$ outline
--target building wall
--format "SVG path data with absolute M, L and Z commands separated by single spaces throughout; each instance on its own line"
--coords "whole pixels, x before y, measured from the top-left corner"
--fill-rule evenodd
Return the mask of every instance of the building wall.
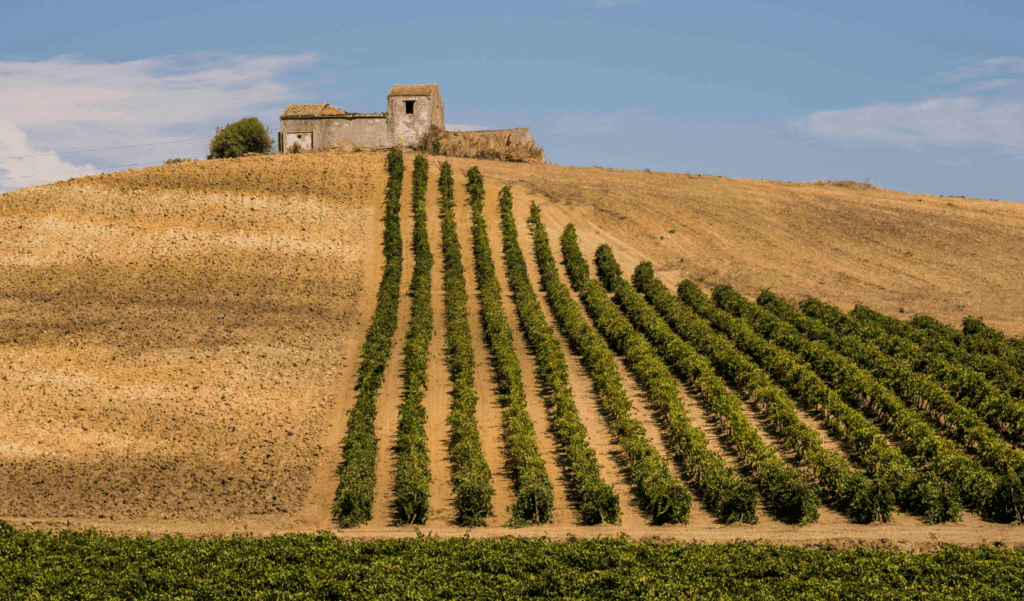
M 284 142 L 280 152 L 286 152 L 294 141 L 299 141 L 298 134 L 312 134 L 311 150 L 326 150 L 334 146 L 349 144 L 362 148 L 389 148 L 395 146 L 413 146 L 419 142 L 433 123 L 444 129 L 444 107 L 439 92 L 435 92 L 430 96 L 388 96 L 388 112 L 378 114 L 351 114 L 304 118 L 280 118 L 280 129 Z M 414 101 L 414 114 L 406 114 L 406 100 Z M 308 149 L 308 136 L 304 135 L 299 145 Z
M 444 129 L 444 108 L 439 93 L 435 92 L 430 96 L 388 96 L 388 119 L 394 145 L 401 146 L 411 146 L 417 144 L 426 133 L 432 123 Z M 406 114 L 406 101 L 414 101 L 413 114 Z
M 312 132 L 312 150 L 327 150 L 334 145 L 351 144 L 361 148 L 389 148 L 394 145 L 385 114 L 368 116 L 337 116 L 301 119 L 280 119 L 281 131 L 285 140 L 289 140 L 289 134 L 308 132 Z M 287 141 L 281 151 L 288 151 Z

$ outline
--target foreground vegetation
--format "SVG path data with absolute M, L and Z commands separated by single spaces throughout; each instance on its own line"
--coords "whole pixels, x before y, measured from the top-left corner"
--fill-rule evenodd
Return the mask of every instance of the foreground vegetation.
M 235 598 L 314 599 L 411 598 L 511 598 L 536 597 L 577 598 L 663 598 L 854 599 L 914 598 L 961 599 L 1013 599 L 1024 586 L 1024 551 L 989 547 L 973 549 L 946 547 L 934 553 L 921 554 L 861 548 L 815 550 L 750 543 L 709 544 L 634 542 L 623 539 L 584 539 L 559 542 L 519 538 L 474 539 L 399 539 L 365 542 L 345 541 L 328 534 L 199 540 L 177 537 L 147 538 L 107 537 L 88 532 L 33 533 L 16 531 L 0 523 L 0 588 L 7 598 L 46 598 L 51 599 L 128 598 L 220 599 Z

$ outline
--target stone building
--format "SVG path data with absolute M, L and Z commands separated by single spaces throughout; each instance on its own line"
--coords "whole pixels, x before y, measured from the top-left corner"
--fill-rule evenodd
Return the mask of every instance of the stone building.
M 326 103 L 289 105 L 280 117 L 279 150 L 285 152 L 296 146 L 301 150 L 322 150 L 349 145 L 362 148 L 388 148 L 396 146 L 411 146 L 417 144 L 433 124 L 444 130 L 444 105 L 437 84 L 422 85 L 394 85 L 387 97 L 387 111 L 383 113 L 350 113 L 330 106 Z

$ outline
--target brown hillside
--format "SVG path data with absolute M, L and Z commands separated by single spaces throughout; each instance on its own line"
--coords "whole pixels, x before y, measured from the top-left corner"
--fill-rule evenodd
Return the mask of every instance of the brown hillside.
M 352 364 L 363 336 L 364 264 L 377 253 L 372 199 L 383 195 L 377 156 L 357 155 L 340 161 L 318 156 L 257 158 L 179 164 L 21 190 L 0 196 L 0 359 L 6 368 L 0 386 L 0 516 L 215 519 L 254 514 L 293 513 L 302 506 L 321 442 L 319 433 L 338 417 L 329 414 L 346 383 L 341 370 Z
M 692 279 L 707 288 L 728 283 L 749 297 L 766 287 L 796 301 L 813 295 L 850 310 L 857 302 L 906 319 L 919 312 L 958 326 L 965 315 L 983 316 L 987 323 L 1018 337 L 1024 330 L 1024 204 L 902 193 L 853 182 L 799 183 L 722 178 L 714 176 L 489 162 L 478 162 L 483 174 L 507 183 L 545 203 L 547 218 L 577 224 L 585 253 L 591 253 L 602 242 L 611 242 L 625 268 L 647 259 L 653 262 L 659 276 L 673 285 L 681 279 Z M 476 162 L 455 158 L 452 165 L 464 170 Z
M 329 515 L 359 349 L 373 311 L 380 274 L 384 182 L 383 153 L 281 155 L 185 163 L 63 182 L 0 195 L 0 432 L 0 518 L 31 527 L 79 526 L 117 532 L 309 531 L 332 527 Z M 478 417 L 485 458 L 494 475 L 496 515 L 472 534 L 634 534 L 713 540 L 767 537 L 782 543 L 845 539 L 975 542 L 981 538 L 1020 541 L 1020 527 L 985 523 L 968 514 L 962 524 L 922 528 L 920 518 L 901 514 L 891 523 L 857 527 L 826 507 L 818 523 L 798 529 L 763 515 L 759 526 L 720 526 L 695 502 L 690 526 L 652 527 L 631 501 L 631 487 L 615 460 L 619 452 L 577 359 L 570 357 L 573 392 L 604 470 L 625 506 L 622 525 L 577 527 L 536 372 L 520 331 L 514 337 L 539 441 L 556 494 L 554 523 L 523 530 L 503 529 L 511 497 L 497 396 L 478 318 L 464 171 L 477 163 L 485 179 L 492 247 L 501 282 L 507 288 L 495 202 L 501 185 L 513 185 L 520 236 L 537 286 L 525 219 L 530 199 L 539 202 L 552 234 L 573 221 L 587 255 L 608 241 L 625 269 L 650 259 L 668 285 L 689 277 L 706 286 L 728 282 L 750 296 L 765 286 L 795 300 L 812 294 L 847 308 L 860 301 L 891 314 L 928 313 L 953 324 L 971 313 L 1016 336 L 1024 332 L 1023 204 L 908 195 L 857 184 L 803 184 L 449 158 L 457 173 L 456 212 L 470 294 L 470 326 L 477 365 Z M 392 454 L 401 386 L 401 348 L 410 308 L 406 290 L 412 270 L 410 194 L 413 155 L 408 155 L 401 224 L 406 250 L 398 328 L 378 407 L 378 476 L 373 522 L 347 536 L 414 536 L 415 529 L 391 526 L 386 513 L 394 479 Z M 448 536 L 467 533 L 451 525 L 451 491 L 444 439 L 449 386 L 443 355 L 439 220 L 432 208 L 428 227 L 434 254 L 435 332 L 426 403 L 433 497 L 428 529 Z M 636 415 L 663 454 L 657 418 L 643 403 L 635 383 L 624 377 Z M 687 407 L 716 450 L 722 441 L 690 397 Z M 437 158 L 432 156 L 428 203 L 436 203 Z M 511 301 L 505 302 L 510 323 L 517 324 Z

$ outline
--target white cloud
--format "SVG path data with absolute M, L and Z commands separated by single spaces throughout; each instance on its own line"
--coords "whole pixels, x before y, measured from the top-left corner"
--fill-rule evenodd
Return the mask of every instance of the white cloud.
M 158 161 L 171 156 L 205 157 L 206 141 L 202 139 L 180 144 L 160 144 L 185 138 L 208 137 L 212 134 L 212 125 L 254 114 L 266 120 L 275 118 L 282 105 L 291 98 L 290 86 L 276 80 L 284 73 L 310 66 L 318 59 L 315 54 L 250 56 L 221 53 L 191 53 L 116 63 L 91 62 L 76 56 L 62 56 L 43 61 L 15 61 L 0 63 L 0 87 L 3 91 L 3 121 L 0 127 L 0 191 L 79 175 L 58 173 L 72 166 L 52 153 L 147 144 L 155 146 L 78 154 L 101 168 Z M 23 155 L 34 155 L 32 159 L 4 159 Z
M 28 136 L 10 121 L 0 120 L 0 169 L 4 170 L 0 178 L 0 191 L 47 183 L 60 179 L 96 174 L 98 170 L 91 164 L 77 166 L 67 162 L 53 152 L 39 152 L 32 150 L 27 141 Z
M 927 144 L 954 146 L 977 144 L 994 146 L 1017 155 L 1024 154 L 1024 101 L 1019 94 L 1024 90 L 1023 80 L 1004 77 L 1009 73 L 1024 73 L 1024 58 L 1004 57 L 961 66 L 953 72 L 942 75 L 948 83 L 988 77 L 993 79 L 969 82 L 962 90 L 954 90 L 941 96 L 914 102 L 894 103 L 880 103 L 844 109 L 816 111 L 795 122 L 798 127 L 813 134 L 836 138 L 886 142 L 911 147 Z

